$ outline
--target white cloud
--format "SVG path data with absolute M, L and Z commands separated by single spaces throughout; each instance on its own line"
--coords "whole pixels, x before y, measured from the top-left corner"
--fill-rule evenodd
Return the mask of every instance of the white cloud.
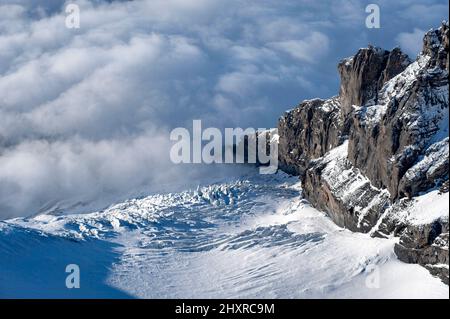
M 402 50 L 412 57 L 416 57 L 418 55 L 422 48 L 423 44 L 423 37 L 425 33 L 425 30 L 423 30 L 415 28 L 413 32 L 407 33 L 409 32 L 403 32 L 398 35 L 396 39 L 398 43 Z
M 440 3 L 434 4 L 427 1 L 423 4 L 419 3 L 415 3 L 411 5 L 406 9 L 404 13 L 404 17 L 410 19 L 416 19 L 419 17 L 422 22 L 426 23 L 431 26 L 434 26 L 441 21 L 440 20 L 445 13 L 447 13 L 447 21 L 448 19 L 448 3 Z
M 93 202 L 101 206 L 112 202 L 142 188 L 149 190 L 162 183 L 177 180 L 181 183 L 191 173 L 171 165 L 168 157 L 170 145 L 168 137 L 170 128 L 179 125 L 186 125 L 194 118 L 208 117 L 214 120 L 215 82 L 220 83 L 222 76 L 220 72 L 209 74 L 214 61 L 208 55 L 209 41 L 202 42 L 201 30 L 195 30 L 198 23 L 207 23 L 219 12 L 225 3 L 206 1 L 191 2 L 181 1 L 143 1 L 94 5 L 87 0 L 81 1 L 82 28 L 78 30 L 65 29 L 63 14 L 56 11 L 46 17 L 30 18 L 26 11 L 35 7 L 14 5 L 2 6 L 0 81 L 0 218 L 32 214 L 44 208 L 63 206 L 67 207 L 78 202 Z M 236 60 L 242 61 L 246 57 L 236 55 Z M 219 39 L 226 42 L 226 37 L 220 34 Z M 262 81 L 255 75 L 254 81 Z
M 24 142 L 13 148 L 5 151 L 0 157 L 0 194 L 0 208 L 3 217 L 13 217 L 16 213 L 27 214 L 32 214 L 42 209 L 60 205 L 64 207 L 66 201 L 69 206 L 77 202 L 88 203 L 95 201 L 99 204 L 104 205 L 132 192 L 138 186 L 150 185 L 159 181 L 161 174 L 150 175 L 143 173 L 147 170 L 153 171 L 152 163 L 158 163 L 159 170 L 166 166 L 168 177 L 170 172 L 164 152 L 154 152 L 168 148 L 166 136 L 147 133 L 140 136 L 95 142 L 78 138 L 73 138 L 63 141 L 32 140 Z
M 0 218 L 32 214 L 44 207 L 68 207 L 81 201 L 93 203 L 89 209 L 123 199 L 134 191 L 148 192 L 163 183 L 186 182 L 195 171 L 192 167 L 173 167 L 169 161 L 169 131 L 176 126 L 187 126 L 195 119 L 202 119 L 205 125 L 235 127 L 273 127 L 279 115 L 303 98 L 332 95 L 337 91 L 336 62 L 362 45 L 359 40 L 366 31 L 361 6 L 355 2 L 334 0 L 329 3 L 306 0 L 225 0 L 141 0 L 131 1 L 75 0 L 81 6 L 81 29 L 66 29 L 62 0 L 1 0 L 0 9 Z M 391 34 L 413 29 L 410 24 L 403 29 L 383 30 Z M 402 36 L 402 43 L 412 43 L 412 37 Z M 361 19 L 361 30 L 356 27 Z
M 319 62 L 319 58 L 327 55 L 329 48 L 329 40 L 327 36 L 319 32 L 312 32 L 311 34 L 303 39 L 297 40 L 290 40 L 275 42 L 268 44 L 273 48 L 284 51 L 289 54 L 293 57 L 301 61 L 312 63 Z

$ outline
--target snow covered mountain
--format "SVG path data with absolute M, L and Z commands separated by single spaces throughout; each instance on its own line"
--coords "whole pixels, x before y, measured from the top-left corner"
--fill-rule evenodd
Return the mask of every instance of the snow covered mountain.
M 0 221 L 0 297 L 83 298 L 442 298 L 448 298 L 448 35 L 448 24 L 426 33 L 423 51 L 414 63 L 398 49 L 387 51 L 372 47 L 362 49 L 353 57 L 344 60 L 338 65 L 342 80 L 339 95 L 326 100 L 319 99 L 309 100 L 284 115 L 279 121 L 279 142 L 281 171 L 274 175 L 259 175 L 257 168 L 249 167 L 223 178 L 207 177 L 199 188 L 173 192 L 163 192 L 118 203 L 104 210 L 87 214 L 46 214 Z M 77 264 L 80 270 L 80 288 L 66 288 L 66 265 Z
M 401 263 L 395 256 L 393 250 L 396 238 L 383 239 L 349 231 L 337 226 L 324 214 L 310 206 L 301 196 L 301 185 L 297 178 L 281 173 L 274 175 L 259 175 L 256 169 L 245 176 L 228 178 L 197 189 L 178 193 L 155 195 L 118 204 L 103 211 L 89 214 L 59 216 L 43 215 L 28 219 L 21 218 L 0 222 L 0 297 L 52 297 L 75 298 L 81 297 L 202 298 L 340 298 L 344 297 L 357 298 L 447 298 L 449 288 L 420 266 Z M 67 289 L 65 285 L 65 266 L 76 263 L 80 268 L 80 289 Z
M 448 284 L 448 228 L 449 208 L 448 204 L 449 112 L 448 100 L 449 34 L 448 22 L 444 22 L 439 29 L 431 30 L 425 34 L 423 49 L 414 63 L 397 48 L 391 51 L 371 47 L 360 49 L 355 56 L 343 60 L 339 64 L 341 83 L 339 95 L 327 100 L 316 99 L 303 102 L 300 106 L 286 113 L 279 122 L 280 147 L 280 162 L 284 171 L 300 175 L 303 182 L 304 194 L 312 205 L 325 212 L 339 225 L 354 231 L 369 233 L 377 237 L 400 236 L 400 243 L 396 245 L 396 254 L 402 261 L 422 264 Z

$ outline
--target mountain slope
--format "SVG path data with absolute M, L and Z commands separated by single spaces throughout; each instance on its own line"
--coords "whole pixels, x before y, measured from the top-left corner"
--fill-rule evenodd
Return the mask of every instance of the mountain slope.
M 448 192 L 449 119 L 448 102 L 449 30 L 448 23 L 443 23 L 439 29 L 426 32 L 422 53 L 413 62 L 397 48 L 391 51 L 371 47 L 359 50 L 357 54 L 340 62 L 338 67 L 341 78 L 341 85 L 339 95 L 330 99 L 305 101 L 293 110 L 286 113 L 279 121 L 280 155 L 281 168 L 286 172 L 299 174 L 302 179 L 305 197 L 316 207 L 325 212 L 339 225 L 353 231 L 368 232 L 375 236 L 387 236 L 392 234 L 402 237 L 396 248 L 397 256 L 404 261 L 422 264 L 441 277 L 448 284 L 448 203 L 441 203 L 441 197 L 435 197 L 436 205 L 442 208 L 439 215 L 418 226 L 406 218 L 394 218 L 395 215 L 406 216 L 402 212 L 403 206 L 413 205 L 424 193 L 435 192 L 441 187 L 441 193 Z M 429 207 L 421 207 L 421 214 L 425 214 Z
M 118 204 L 104 211 L 89 214 L 56 216 L 42 215 L 27 219 L 21 218 L 0 223 L 0 297 L 68 297 L 215 298 L 421 298 L 447 298 L 449 288 L 421 267 L 400 262 L 395 258 L 393 249 L 397 239 L 371 238 L 368 234 L 355 233 L 338 227 L 327 217 L 301 199 L 301 188 L 298 179 L 282 174 L 260 176 L 256 171 L 242 178 L 217 181 L 198 189 L 177 193 L 155 195 Z M 81 289 L 69 289 L 65 288 L 65 266 L 70 263 L 80 265 Z

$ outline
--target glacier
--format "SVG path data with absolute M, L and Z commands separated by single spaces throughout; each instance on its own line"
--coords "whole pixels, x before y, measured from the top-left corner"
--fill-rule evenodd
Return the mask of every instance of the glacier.
M 280 172 L 273 175 L 259 175 L 257 168 L 249 168 L 245 174 L 206 178 L 199 188 L 186 186 L 185 191 L 155 193 L 149 196 L 126 201 L 97 212 L 82 214 L 41 214 L 27 218 L 18 218 L 0 221 L 0 298 L 332 298 L 448 298 L 449 288 L 420 265 L 402 263 L 396 258 L 393 250 L 398 237 L 372 238 L 369 234 L 355 233 L 336 225 L 326 214 L 315 209 L 303 197 L 299 179 Z M 67 264 L 77 264 L 80 268 L 80 289 L 68 289 L 65 285 Z

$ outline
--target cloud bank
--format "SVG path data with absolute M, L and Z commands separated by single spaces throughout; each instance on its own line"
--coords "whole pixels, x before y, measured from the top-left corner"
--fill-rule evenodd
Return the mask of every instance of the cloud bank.
M 415 1 L 381 2 L 382 30 L 365 29 L 365 2 L 339 0 L 324 2 L 313 1 L 237 0 L 216 1 L 150 0 L 124 1 L 81 0 L 75 1 L 81 8 L 81 29 L 65 28 L 65 3 L 55 0 L 0 0 L 0 219 L 28 215 L 55 209 L 72 211 L 82 203 L 90 203 L 97 208 L 139 192 L 151 192 L 163 183 L 182 183 L 190 179 L 197 168 L 175 167 L 169 162 L 169 131 L 178 126 L 190 127 L 193 119 L 202 119 L 205 125 L 220 127 L 273 127 L 279 115 L 305 98 L 336 94 L 338 85 L 335 66 L 339 59 L 352 54 L 369 42 L 389 48 L 401 44 L 410 53 L 416 50 L 417 32 L 435 26 L 445 17 L 443 8 L 448 8 L 446 1 Z M 414 19 L 415 12 L 424 12 L 424 19 Z

